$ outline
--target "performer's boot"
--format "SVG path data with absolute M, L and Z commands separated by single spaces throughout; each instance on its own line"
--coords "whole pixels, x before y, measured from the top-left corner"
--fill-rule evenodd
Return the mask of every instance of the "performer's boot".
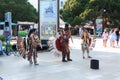
M 35 58 L 34 58 L 34 65 L 40 65 L 37 63 L 37 59 Z
M 35 65 L 40 65 L 37 63 L 37 62 L 33 64 Z
M 32 60 L 32 56 L 30 55 L 28 55 L 28 60 L 30 64 L 33 64 Z
M 72 59 L 70 59 L 70 53 L 68 53 L 67 56 L 67 61 L 72 61 Z
M 33 64 L 32 59 L 32 57 L 29 61 L 30 64 Z
M 62 62 L 67 62 L 67 60 L 65 60 L 65 58 L 66 54 L 64 53 L 62 53 Z
M 33 56 L 34 60 L 34 65 L 39 65 L 37 62 L 37 52 L 36 49 Z

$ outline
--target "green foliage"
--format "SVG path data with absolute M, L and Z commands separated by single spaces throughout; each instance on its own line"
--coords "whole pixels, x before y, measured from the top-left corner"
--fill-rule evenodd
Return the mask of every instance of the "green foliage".
M 10 44 L 7 45 L 7 50 L 10 51 L 12 50 L 12 45 Z M 3 44 L 4 47 L 6 47 L 6 44 Z
M 114 23 L 114 26 L 120 25 L 120 14 L 119 16 L 120 12 L 120 0 L 67 0 L 67 1 L 64 6 L 62 10 L 61 8 L 60 14 L 61 14 L 64 21 L 67 22 L 68 22 L 73 25 L 78 24 L 78 19 L 80 24 L 82 20 L 84 22 L 85 22 L 89 20 L 92 20 L 94 18 L 108 18 L 108 20 L 112 22 L 113 25 Z M 78 15 L 79 17 L 76 20 L 76 18 Z M 73 19 L 74 20 L 69 20 L 69 19 Z
M 29 0 L 0 0 L 0 21 L 4 21 L 4 14 L 7 12 L 12 12 L 12 18 L 13 22 L 22 21 L 31 21 L 36 22 L 37 20 L 37 12 L 35 8 L 27 1 Z
M 69 0 L 65 3 L 65 7 L 64 5 L 63 10 L 62 8 L 60 12 L 62 16 L 62 19 L 66 22 L 70 23 L 71 25 L 80 24 L 82 19 L 80 18 L 82 17 L 76 17 L 80 15 L 80 12 L 81 14 L 84 10 L 86 6 L 86 4 L 90 1 L 86 0 Z M 73 20 L 68 20 L 71 19 Z
M 0 39 L 3 43 L 5 40 L 5 39 L 4 35 L 0 35 Z
M 8 46 L 8 51 L 11 51 L 12 49 L 12 45 L 10 43 Z
M 72 22 L 71 24 L 72 26 L 79 25 L 80 25 L 81 20 L 80 19 L 77 15 Z

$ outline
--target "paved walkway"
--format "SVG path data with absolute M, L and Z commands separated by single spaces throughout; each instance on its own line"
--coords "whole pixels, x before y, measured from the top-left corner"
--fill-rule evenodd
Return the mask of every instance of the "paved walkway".
M 4 78 L 2 79 L 5 80 L 120 80 L 120 48 L 112 48 L 108 47 L 106 48 L 102 47 L 102 41 L 101 39 L 97 39 L 97 44 L 95 48 L 90 53 L 90 54 L 93 58 L 94 59 L 98 59 L 99 61 L 99 65 L 100 69 L 98 70 L 90 69 L 90 60 L 92 59 L 85 58 L 87 59 L 82 59 L 82 52 L 80 48 L 80 40 L 78 37 L 74 37 L 74 44 L 70 43 L 71 47 L 71 57 L 73 60 L 74 61 L 65 63 L 61 62 L 61 57 L 56 57 L 48 52 L 44 52 L 40 53 L 39 54 L 38 58 L 39 66 L 30 65 L 27 60 L 25 60 L 20 57 L 14 56 L 15 55 L 7 56 L 0 56 L 0 77 Z

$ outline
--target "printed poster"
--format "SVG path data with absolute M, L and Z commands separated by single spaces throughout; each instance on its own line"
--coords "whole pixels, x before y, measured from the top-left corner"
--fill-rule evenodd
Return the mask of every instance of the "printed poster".
M 102 33 L 102 21 L 104 20 L 100 19 L 96 19 L 96 32 L 98 33 Z
M 51 37 L 55 36 L 57 29 L 58 22 L 57 19 L 58 18 L 57 15 L 58 17 L 57 12 L 58 8 L 57 5 L 58 7 L 57 2 L 59 0 L 40 0 L 40 6 L 39 4 L 40 8 L 39 7 L 40 11 L 39 9 L 40 13 L 39 11 L 40 18 L 39 16 L 40 22 L 40 38 L 43 39 L 49 39 Z

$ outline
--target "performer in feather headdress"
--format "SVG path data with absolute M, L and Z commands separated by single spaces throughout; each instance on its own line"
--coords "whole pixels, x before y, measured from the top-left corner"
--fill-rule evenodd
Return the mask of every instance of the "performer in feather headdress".
M 71 30 L 70 32 L 69 25 L 67 24 L 65 24 L 65 29 L 63 31 L 62 35 L 60 36 L 60 40 L 62 53 L 62 60 L 63 62 L 72 61 L 72 59 L 70 59 L 70 55 L 69 42 L 70 37 L 73 43 L 73 41 L 71 35 Z M 67 55 L 67 60 L 65 59 L 66 57 Z
M 81 47 L 83 55 L 83 59 L 85 59 L 85 51 L 87 51 L 87 54 L 88 58 L 92 58 L 93 57 L 89 56 L 89 47 L 91 43 L 90 37 L 88 32 L 87 29 L 84 29 L 84 32 L 82 34 L 81 40 L 82 39 Z

